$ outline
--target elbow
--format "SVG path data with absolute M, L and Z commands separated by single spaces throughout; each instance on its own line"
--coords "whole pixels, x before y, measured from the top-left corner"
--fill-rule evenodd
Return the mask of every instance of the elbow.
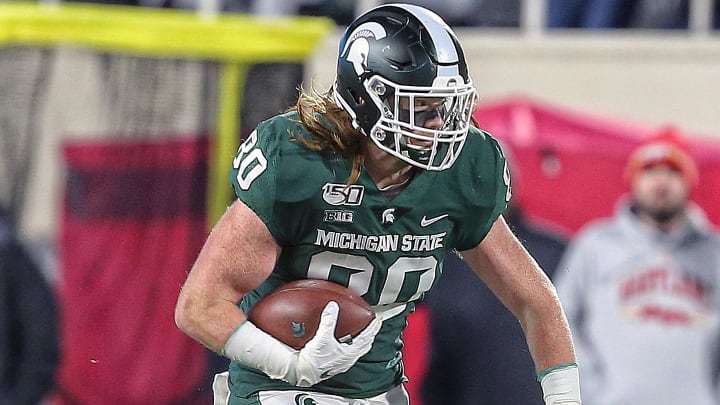
M 177 327 L 183 332 L 190 335 L 193 328 L 193 321 L 192 310 L 193 306 L 190 299 L 185 295 L 181 292 L 175 307 L 174 316 L 174 320 Z

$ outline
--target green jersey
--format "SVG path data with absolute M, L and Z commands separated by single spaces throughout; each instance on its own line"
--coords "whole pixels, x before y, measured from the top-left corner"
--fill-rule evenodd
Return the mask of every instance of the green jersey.
M 245 295 L 240 304 L 246 313 L 262 297 L 281 284 L 298 279 L 327 279 L 352 289 L 374 307 L 384 323 L 371 350 L 348 371 L 317 384 L 312 390 L 352 398 L 366 398 L 385 392 L 403 380 L 401 335 L 406 325 L 406 318 L 414 309 L 414 303 L 438 281 L 445 256 L 452 249 L 465 250 L 475 247 L 485 236 L 493 223 L 504 210 L 510 196 L 509 175 L 504 157 L 496 140 L 483 131 L 472 127 L 462 152 L 452 167 L 443 171 L 420 171 L 400 194 L 392 199 L 386 198 L 366 173 L 362 173 L 358 181 L 351 185 L 346 184 L 352 169 L 350 161 L 333 152 L 312 151 L 295 139 L 311 136 L 300 123 L 296 113 L 286 113 L 261 123 L 240 147 L 233 161 L 231 180 L 237 196 L 262 219 L 282 250 L 271 276 L 257 289 Z M 297 389 L 287 383 L 269 378 L 261 372 L 233 362 L 230 369 L 230 388 L 234 396 L 244 397 L 254 392 L 268 390 Z

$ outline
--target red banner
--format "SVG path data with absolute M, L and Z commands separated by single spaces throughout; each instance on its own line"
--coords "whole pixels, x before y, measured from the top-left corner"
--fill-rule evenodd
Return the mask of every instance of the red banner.
M 205 206 L 208 146 L 205 140 L 174 140 L 160 143 L 96 144 L 70 144 L 63 149 L 68 169 L 60 237 L 62 332 L 62 358 L 55 402 L 64 405 L 120 404 L 147 405 L 205 404 L 212 400 L 206 375 L 206 353 L 201 345 L 180 332 L 174 324 L 174 308 L 179 289 L 207 234 Z
M 519 97 L 483 104 L 475 115 L 481 126 L 503 142 L 510 155 L 513 171 L 513 189 L 516 199 L 530 218 L 557 226 L 566 231 L 574 232 L 591 220 L 612 215 L 618 201 L 628 190 L 622 178 L 625 163 L 633 148 L 645 138 L 651 136 L 664 126 L 673 122 L 661 123 L 657 127 L 641 126 L 550 105 Z M 720 140 L 710 139 L 687 133 L 691 153 L 699 164 L 700 185 L 693 194 L 693 200 L 704 209 L 714 224 L 720 224 L 720 201 L 717 197 L 720 191 Z

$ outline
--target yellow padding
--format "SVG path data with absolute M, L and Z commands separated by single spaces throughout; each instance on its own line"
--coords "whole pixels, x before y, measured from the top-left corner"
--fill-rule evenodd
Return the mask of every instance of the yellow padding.
M 1 3 L 0 8 L 0 46 L 17 45 L 48 46 L 67 45 L 89 47 L 110 52 L 125 52 L 133 54 L 145 54 L 157 57 L 174 57 L 212 59 L 235 62 L 298 61 L 304 59 L 315 46 L 318 40 L 329 31 L 333 24 L 330 19 L 319 17 L 260 17 L 242 14 L 223 13 L 215 17 L 203 16 L 194 11 L 184 10 L 78 3 L 47 4 L 27 3 Z

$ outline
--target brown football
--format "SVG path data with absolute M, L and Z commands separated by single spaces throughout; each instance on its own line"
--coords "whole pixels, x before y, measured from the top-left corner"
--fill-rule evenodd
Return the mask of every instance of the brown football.
M 338 303 L 339 311 L 338 322 L 335 333 L 336 338 L 341 342 L 346 342 L 363 330 L 376 315 L 368 303 L 361 297 L 349 289 L 338 284 L 325 280 L 305 279 L 295 281 L 282 285 L 258 301 L 248 314 L 248 319 L 261 329 L 286 344 L 296 349 L 300 349 L 314 336 L 319 324 L 322 310 L 330 300 Z

